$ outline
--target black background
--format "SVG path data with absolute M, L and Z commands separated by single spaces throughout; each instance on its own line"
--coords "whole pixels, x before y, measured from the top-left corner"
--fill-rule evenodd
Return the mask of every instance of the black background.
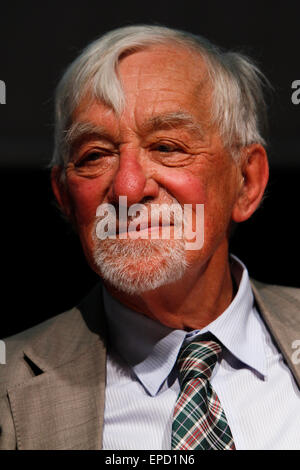
M 86 44 L 112 28 L 137 23 L 160 24 L 187 30 L 204 36 L 224 47 L 242 51 L 255 58 L 275 88 L 273 96 L 269 101 L 270 131 L 269 155 L 271 172 L 267 195 L 262 206 L 253 218 L 239 227 L 232 242 L 231 250 L 243 260 L 254 278 L 266 282 L 300 287 L 300 263 L 298 211 L 300 178 L 299 131 L 300 107 L 291 103 L 291 83 L 300 78 L 300 6 L 293 2 L 229 1 L 193 1 L 167 2 L 162 0 L 142 2 L 71 2 L 67 1 L 37 2 L 2 2 L 0 8 L 0 79 L 5 81 L 7 90 L 7 104 L 0 107 L 1 234 L 1 308 L 0 337 L 5 337 L 38 323 L 74 305 L 98 279 L 86 264 L 78 240 L 60 216 L 54 204 L 49 179 L 49 171 L 45 168 L 51 156 L 53 125 L 53 91 L 62 72 Z

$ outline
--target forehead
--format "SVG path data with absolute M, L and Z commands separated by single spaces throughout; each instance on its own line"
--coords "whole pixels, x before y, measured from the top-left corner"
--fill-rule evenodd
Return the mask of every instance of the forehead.
M 122 114 L 122 120 L 137 125 L 141 124 L 155 115 L 178 112 L 186 112 L 203 121 L 210 108 L 211 86 L 205 62 L 200 55 L 181 46 L 167 45 L 156 45 L 143 50 L 124 55 L 120 60 L 118 66 L 118 75 L 121 82 L 125 98 L 125 108 Z M 78 116 L 85 119 L 93 116 L 93 121 L 95 116 L 94 107 L 87 106 L 88 100 L 83 100 L 73 115 L 75 121 Z M 102 120 L 109 121 L 115 117 L 104 103 L 98 103 L 99 108 L 107 108 L 105 113 L 101 113 Z
M 133 80 L 138 87 L 143 88 L 151 81 L 154 80 L 158 83 L 168 81 L 172 84 L 174 81 L 179 87 L 182 82 L 187 86 L 188 82 L 197 83 L 207 77 L 207 68 L 204 60 L 199 54 L 188 49 L 182 46 L 166 45 L 159 44 L 150 46 L 144 49 L 123 55 L 119 61 L 118 68 L 120 74 L 125 83 L 129 80 Z

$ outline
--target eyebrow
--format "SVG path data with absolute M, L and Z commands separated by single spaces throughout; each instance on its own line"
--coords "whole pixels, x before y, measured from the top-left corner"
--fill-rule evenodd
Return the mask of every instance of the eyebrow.
M 204 133 L 201 124 L 195 120 L 193 116 L 188 113 L 180 111 L 177 111 L 168 113 L 156 115 L 151 117 L 144 122 L 141 127 L 142 135 L 161 130 L 167 130 L 175 128 L 184 128 L 199 138 L 203 138 Z M 96 137 L 101 140 L 113 141 L 116 136 L 112 136 L 106 129 L 104 126 L 99 125 L 86 121 L 80 121 L 72 124 L 65 133 L 65 144 L 67 147 L 68 152 L 70 152 L 77 142 L 84 138 L 92 137 Z
M 169 112 L 171 113 L 160 114 L 152 117 L 145 122 L 142 127 L 143 132 L 146 133 L 154 132 L 160 130 L 167 130 L 175 128 L 183 128 L 187 130 L 199 138 L 203 138 L 204 133 L 203 129 L 201 125 L 193 116 L 186 112 L 181 111 Z
M 85 137 L 94 136 L 103 140 L 112 140 L 112 137 L 110 133 L 108 133 L 104 126 L 94 124 L 94 123 L 82 121 L 83 122 L 76 122 L 71 125 L 65 134 L 65 142 L 69 149 L 70 149 L 80 140 Z

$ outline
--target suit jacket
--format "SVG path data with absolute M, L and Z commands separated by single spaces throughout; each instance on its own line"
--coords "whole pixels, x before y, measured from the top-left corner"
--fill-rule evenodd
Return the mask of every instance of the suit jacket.
M 0 449 L 88 449 L 93 450 L 101 449 L 104 409 L 106 366 L 106 337 L 103 310 L 102 290 L 98 284 L 80 305 L 41 324 L 5 340 L 6 346 L 6 365 L 0 365 Z M 300 340 L 300 289 L 268 285 L 252 280 L 252 286 L 257 306 L 273 338 L 300 388 L 300 364 L 293 363 L 292 356 L 293 352 L 292 343 L 296 340 Z

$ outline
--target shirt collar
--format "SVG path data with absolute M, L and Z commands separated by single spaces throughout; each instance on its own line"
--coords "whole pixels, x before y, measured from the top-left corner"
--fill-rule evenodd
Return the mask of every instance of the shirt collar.
M 208 332 L 212 333 L 227 349 L 233 356 L 247 366 L 255 370 L 261 375 L 266 376 L 266 356 L 260 319 L 254 307 L 254 299 L 247 270 L 244 264 L 236 257 L 231 254 L 232 260 L 241 272 L 241 277 L 237 293 L 229 306 L 218 318 L 202 329 L 190 332 L 172 329 L 157 322 L 140 313 L 131 310 L 109 294 L 103 285 L 104 304 L 107 317 L 108 329 L 110 340 L 118 354 L 127 362 L 145 388 L 152 396 L 156 395 L 162 385 L 174 367 L 179 351 L 184 341 L 191 341 L 197 336 Z

